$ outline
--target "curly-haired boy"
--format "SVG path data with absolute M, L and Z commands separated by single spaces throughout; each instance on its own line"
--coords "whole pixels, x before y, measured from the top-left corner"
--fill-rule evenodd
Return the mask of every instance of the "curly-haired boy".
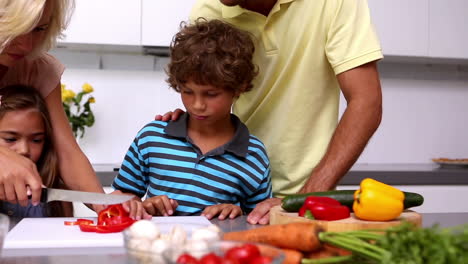
M 125 193 L 132 193 L 142 197 L 146 194 L 148 198 L 143 203 L 146 210 L 153 215 L 188 215 L 201 214 L 210 219 L 216 216 L 220 219 L 233 218 L 254 208 L 256 204 L 272 196 L 269 162 L 264 145 L 255 137 L 250 134 L 247 128 L 235 115 L 231 114 L 231 107 L 235 99 L 242 93 L 252 89 L 252 81 L 258 72 L 252 61 L 255 46 L 249 34 L 219 20 L 208 21 L 200 19 L 191 24 L 184 24 L 175 36 L 171 45 L 171 58 L 167 70 L 169 85 L 179 93 L 187 112 L 176 121 L 165 122 L 154 121 L 145 126 L 138 134 L 129 149 L 118 175 L 114 181 L 113 187 Z

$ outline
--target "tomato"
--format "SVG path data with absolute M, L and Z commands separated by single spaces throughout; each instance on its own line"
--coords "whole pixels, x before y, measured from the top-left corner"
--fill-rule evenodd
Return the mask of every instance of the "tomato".
M 272 262 L 272 258 L 271 258 L 267 256 L 258 256 L 254 258 L 249 261 L 249 264 L 270 264 Z
M 223 262 L 223 258 L 222 258 L 217 255 L 213 253 L 208 253 L 201 258 L 199 262 L 201 264 L 222 264 Z
M 189 254 L 185 253 L 186 254 L 183 254 L 178 257 L 176 262 L 179 264 L 197 264 L 201 263 L 196 258 Z
M 224 264 L 242 264 L 242 263 L 235 259 L 223 258 L 221 263 Z
M 258 256 L 260 256 L 260 252 L 257 246 L 256 246 L 252 244 L 245 244 L 243 245 L 234 247 L 228 250 L 225 255 L 225 258 L 238 260 L 241 263 L 247 263 L 252 259 Z

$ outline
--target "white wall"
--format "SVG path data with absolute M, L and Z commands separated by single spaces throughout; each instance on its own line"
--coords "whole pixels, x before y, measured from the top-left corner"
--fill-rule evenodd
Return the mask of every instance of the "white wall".
M 468 141 L 466 137 L 468 129 L 468 67 L 464 65 L 382 62 L 380 66 L 384 103 L 384 112 L 382 124 L 357 163 L 431 163 L 430 158 L 439 157 L 468 158 Z M 128 53 L 81 52 L 57 49 L 53 52 L 67 67 L 62 79 L 68 88 L 80 89 L 82 83 L 88 82 L 96 88 L 94 94 L 97 101 L 94 107 L 96 118 L 96 124 L 86 132 L 85 138 L 79 142 L 92 163 L 120 163 L 133 137 L 142 126 L 153 119 L 154 115 L 182 106 L 179 100 L 178 94 L 168 88 L 164 80 L 165 76 L 161 66 L 166 63 L 167 59 Z M 342 113 L 346 102 L 342 100 L 340 109 Z

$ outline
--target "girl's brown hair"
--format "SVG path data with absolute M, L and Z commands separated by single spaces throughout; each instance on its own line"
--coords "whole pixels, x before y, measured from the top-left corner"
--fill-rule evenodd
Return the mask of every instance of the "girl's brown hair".
M 36 109 L 41 115 L 44 123 L 45 135 L 44 147 L 40 158 L 36 164 L 38 171 L 45 186 L 55 188 L 64 188 L 64 185 L 60 176 L 59 175 L 57 154 L 54 147 L 52 126 L 49 113 L 45 101 L 37 91 L 37 90 L 28 86 L 20 85 L 12 85 L 0 89 L 0 120 L 4 117 L 6 113 L 14 111 L 30 109 Z M 71 207 L 69 203 L 65 204 L 57 202 L 48 203 L 50 216 L 69 216 Z
M 210 85 L 234 91 L 239 94 L 242 92 L 248 91 L 253 87 L 252 82 L 257 73 L 257 69 L 252 60 L 255 49 L 254 44 L 249 33 L 236 28 L 229 24 L 219 20 L 212 20 L 208 21 L 200 17 L 192 24 L 181 23 L 181 29 L 173 38 L 170 48 L 170 53 L 171 59 L 166 71 L 169 77 L 166 81 L 174 89 L 179 93 L 181 86 L 190 81 L 203 85 Z

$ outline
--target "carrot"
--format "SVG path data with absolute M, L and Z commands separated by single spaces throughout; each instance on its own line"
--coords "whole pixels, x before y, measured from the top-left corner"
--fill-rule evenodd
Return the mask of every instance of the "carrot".
M 304 254 L 304 258 L 311 259 L 319 259 L 332 257 L 339 256 L 347 256 L 352 254 L 350 251 L 333 246 L 332 245 L 324 244 L 323 247 L 318 250 L 313 251 L 305 253 Z
M 300 251 L 289 249 L 281 249 L 285 256 L 285 258 L 282 263 L 283 264 L 300 264 L 303 257 L 303 255 Z
M 278 253 L 277 249 L 279 250 L 279 252 L 283 253 L 285 258 L 284 259 L 282 263 L 283 264 L 300 264 L 303 257 L 303 255 L 300 251 L 289 249 L 285 249 L 274 248 L 270 246 L 259 244 L 257 244 L 262 256 L 275 257 L 277 257 Z
M 271 225 L 248 230 L 225 233 L 223 237 L 226 240 L 247 241 L 267 244 L 282 248 L 291 249 L 307 252 L 319 249 L 321 245 L 318 235 L 319 232 L 324 231 L 314 223 L 304 223 L 296 222 L 298 223 L 293 223 L 277 225 Z

